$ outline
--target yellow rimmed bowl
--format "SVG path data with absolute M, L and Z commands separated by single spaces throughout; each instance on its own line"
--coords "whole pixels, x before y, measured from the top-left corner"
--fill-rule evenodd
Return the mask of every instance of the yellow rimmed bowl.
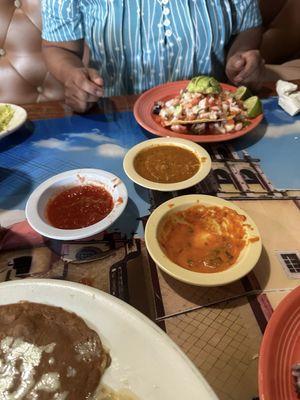
M 225 285 L 240 279 L 252 270 L 256 264 L 260 256 L 262 248 L 262 241 L 258 230 L 254 222 L 246 212 L 233 203 L 223 199 L 212 196 L 204 195 L 189 195 L 182 196 L 169 200 L 158 207 L 150 216 L 147 222 L 145 232 L 145 240 L 148 251 L 154 261 L 155 261 L 159 268 L 177 280 L 194 285 L 203 286 L 218 286 Z M 169 259 L 159 244 L 158 236 L 163 220 L 172 213 L 186 209 L 197 205 L 227 207 L 246 217 L 244 224 L 246 231 L 246 239 L 252 238 L 256 238 L 254 241 L 246 240 L 246 244 L 235 263 L 226 270 L 219 272 L 206 273 L 196 272 L 186 269 L 178 265 Z
M 166 137 L 164 138 L 151 139 L 140 143 L 131 148 L 124 157 L 123 167 L 128 177 L 134 182 L 146 188 L 159 191 L 175 191 L 185 189 L 195 185 L 204 179 L 209 173 L 211 169 L 211 159 L 208 153 L 204 148 L 197 144 L 188 140 L 179 138 Z M 137 172 L 134 165 L 135 157 L 142 151 L 149 148 L 159 146 L 169 146 L 169 145 L 183 148 L 192 152 L 199 160 L 200 165 L 198 170 L 194 175 L 187 179 L 176 183 L 157 183 L 144 178 Z

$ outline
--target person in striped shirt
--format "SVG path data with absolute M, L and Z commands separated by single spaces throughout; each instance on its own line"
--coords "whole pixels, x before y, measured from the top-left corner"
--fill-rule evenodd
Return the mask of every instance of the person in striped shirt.
M 43 40 L 43 52 L 48 68 L 56 78 L 64 84 L 66 103 L 76 112 L 84 112 L 102 96 L 108 96 L 139 93 L 164 82 L 187 79 L 200 74 L 212 75 L 221 81 L 227 79 L 235 84 L 254 86 L 259 82 L 264 68 L 259 49 L 261 38 L 261 18 L 257 0 L 42 0 Z M 90 49 L 90 62 L 88 68 L 84 66 L 82 58 L 85 41 Z

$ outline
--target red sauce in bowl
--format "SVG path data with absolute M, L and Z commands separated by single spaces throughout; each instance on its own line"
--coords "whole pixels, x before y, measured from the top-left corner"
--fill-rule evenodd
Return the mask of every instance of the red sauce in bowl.
M 64 229 L 77 229 L 87 227 L 96 223 L 102 220 L 110 213 L 113 208 L 113 199 L 110 193 L 101 186 L 87 185 L 78 186 L 72 187 L 58 194 L 49 200 L 46 209 L 46 216 L 51 225 L 57 228 Z

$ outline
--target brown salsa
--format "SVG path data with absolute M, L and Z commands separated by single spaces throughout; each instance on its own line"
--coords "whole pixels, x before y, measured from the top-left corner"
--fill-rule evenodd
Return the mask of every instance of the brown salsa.
M 94 224 L 102 220 L 110 213 L 113 208 L 113 199 L 110 193 L 101 186 L 87 185 L 80 185 L 65 190 L 49 200 L 46 209 L 46 216 L 51 225 L 57 228 L 64 229 L 74 229 L 83 228 Z
M 225 270 L 234 264 L 237 260 L 242 250 L 246 244 L 246 231 L 244 226 L 245 216 L 238 214 L 236 211 L 226 207 L 208 206 L 196 205 L 185 210 L 171 213 L 163 220 L 159 230 L 158 240 L 163 250 L 170 260 L 183 268 L 197 272 L 206 273 L 210 273 L 219 272 Z
M 158 183 L 174 183 L 186 180 L 196 174 L 200 167 L 200 159 L 191 151 L 175 145 L 155 145 L 140 151 L 136 156 L 134 160 L 134 167 L 137 173 L 144 178 L 150 181 Z

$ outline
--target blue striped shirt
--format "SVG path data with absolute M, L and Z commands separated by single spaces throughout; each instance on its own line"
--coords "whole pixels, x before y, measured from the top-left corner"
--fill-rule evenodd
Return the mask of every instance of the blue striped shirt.
M 43 31 L 42 35 L 45 40 L 56 42 L 76 40 L 84 38 L 91 50 L 91 66 L 97 69 L 105 81 L 105 92 L 106 96 L 141 92 L 160 83 L 188 78 L 200 74 L 209 74 L 221 78 L 224 65 L 225 48 L 233 34 L 261 25 L 261 18 L 257 0 L 42 0 Z

